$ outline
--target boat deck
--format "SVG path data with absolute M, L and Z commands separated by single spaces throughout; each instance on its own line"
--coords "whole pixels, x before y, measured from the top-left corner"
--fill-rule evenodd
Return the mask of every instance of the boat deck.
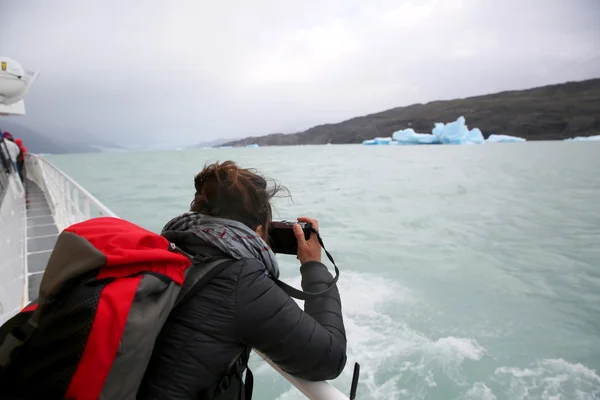
M 30 301 L 38 297 L 39 286 L 45 269 L 52 250 L 56 242 L 59 231 L 56 225 L 50 208 L 46 198 L 43 192 L 36 183 L 27 179 L 25 183 L 26 193 L 27 237 L 27 262 L 28 284 L 29 299 Z

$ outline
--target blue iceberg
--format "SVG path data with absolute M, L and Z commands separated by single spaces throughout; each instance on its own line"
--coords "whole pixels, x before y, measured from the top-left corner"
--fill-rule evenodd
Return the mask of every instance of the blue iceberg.
M 396 141 L 400 144 L 441 144 L 441 141 L 435 136 L 430 134 L 416 133 L 413 129 L 409 128 L 410 129 L 400 130 L 394 133 L 393 136 L 394 141 Z
M 393 141 L 391 137 L 377 137 L 371 140 L 367 140 L 363 141 L 363 145 L 385 145 L 396 144 L 391 142 L 393 142 Z
M 566 141 L 600 141 L 600 135 L 596 135 L 594 136 L 589 136 L 585 137 L 584 135 L 582 138 L 582 136 L 566 139 L 563 140 Z
M 479 144 L 484 143 L 484 137 L 480 130 L 476 128 L 469 130 L 466 124 L 465 118 L 461 116 L 454 122 L 446 124 L 442 123 L 435 123 L 435 127 L 432 131 L 433 135 L 439 138 L 442 144 Z
M 462 116 L 455 121 L 447 124 L 441 123 L 435 123 L 435 126 L 431 134 L 417 133 L 412 129 L 399 130 L 392 135 L 393 139 L 400 144 L 480 144 L 485 142 L 482 132 L 477 128 L 469 130 L 464 117 Z
M 487 138 L 486 142 L 489 143 L 499 143 L 510 142 L 508 143 L 517 142 L 524 142 L 527 140 L 526 139 L 518 137 L 506 135 L 500 135 L 492 134 Z
M 403 145 L 458 144 L 478 144 L 489 143 L 512 142 L 525 142 L 527 139 L 513 136 L 491 134 L 486 141 L 480 129 L 476 128 L 469 130 L 464 117 L 460 116 L 456 121 L 445 124 L 436 122 L 431 134 L 419 133 L 410 128 L 397 131 L 393 133 L 392 138 L 383 138 L 379 137 L 371 140 L 367 140 L 363 141 L 363 145 Z M 585 140 L 600 140 L 592 137 Z M 583 139 L 576 138 L 572 140 L 584 140 Z M 600 138 L 600 136 L 596 136 L 595 138 Z
M 257 148 L 260 146 L 257 144 L 249 144 L 245 147 L 250 148 Z

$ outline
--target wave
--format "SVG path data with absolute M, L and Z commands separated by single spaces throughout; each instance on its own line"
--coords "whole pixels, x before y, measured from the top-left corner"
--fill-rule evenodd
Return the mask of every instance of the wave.
M 546 359 L 537 362 L 528 368 L 500 367 L 495 370 L 493 379 L 505 388 L 504 395 L 514 399 L 552 399 L 556 400 L 567 399 L 592 400 L 600 398 L 600 377 L 597 372 L 579 363 L 572 364 L 559 357 L 558 359 Z
M 530 368 L 494 367 L 495 360 L 476 339 L 453 336 L 431 338 L 413 328 L 399 318 L 392 317 L 386 310 L 406 309 L 407 313 L 423 305 L 419 294 L 398 283 L 374 274 L 344 271 L 344 277 L 340 284 L 348 341 L 348 364 L 342 375 L 332 383 L 345 393 L 349 393 L 354 362 L 360 362 L 361 370 L 358 397 L 362 399 L 386 400 L 403 399 L 471 399 L 494 400 L 498 398 L 523 399 L 571 399 L 590 400 L 600 397 L 600 378 L 596 372 L 581 364 L 572 364 L 562 359 L 547 359 L 536 363 Z M 277 400 L 298 400 L 306 398 L 292 386 L 286 385 Z M 266 374 L 274 380 L 274 374 L 268 366 L 259 367 L 259 374 Z M 300 277 L 288 279 L 294 285 L 300 285 Z
M 344 279 L 340 281 L 339 291 L 342 297 L 345 322 L 348 340 L 348 362 L 344 373 L 332 383 L 345 393 L 349 392 L 354 362 L 359 362 L 361 366 L 361 373 L 358 390 L 359 398 L 374 399 L 425 398 L 429 387 L 437 386 L 435 369 L 457 381 L 467 381 L 461 374 L 461 364 L 466 360 L 479 360 L 485 353 L 485 349 L 473 339 L 449 336 L 433 340 L 387 314 L 386 309 L 401 307 L 408 309 L 418 305 L 419 299 L 417 294 L 398 283 L 376 275 L 351 271 L 344 271 Z M 290 387 L 277 400 L 305 399 L 294 387 Z M 256 374 L 275 374 L 265 365 L 257 368 Z M 299 285 L 300 278 L 296 277 L 288 280 L 292 285 Z M 407 380 L 412 382 L 413 391 L 406 389 Z

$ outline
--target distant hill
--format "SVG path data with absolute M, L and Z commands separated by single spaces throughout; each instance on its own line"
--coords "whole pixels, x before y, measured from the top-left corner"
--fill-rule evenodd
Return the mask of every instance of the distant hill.
M 118 148 L 118 146 L 93 136 L 85 132 L 79 135 L 79 139 L 66 141 L 59 139 L 60 136 L 58 132 L 51 132 L 48 134 L 42 134 L 32 129 L 15 122 L 9 118 L 0 118 L 0 130 L 9 132 L 15 137 L 21 138 L 28 151 L 34 153 L 48 153 L 52 154 L 71 153 L 82 153 L 97 152 L 107 148 Z M 75 135 L 67 135 L 72 137 Z
M 360 143 L 364 140 L 376 137 L 387 137 L 397 130 L 411 128 L 418 132 L 430 133 L 436 122 L 452 122 L 462 115 L 470 128 L 479 127 L 486 137 L 492 134 L 503 134 L 519 136 L 531 140 L 558 140 L 578 136 L 586 136 L 600 133 L 600 79 L 589 80 L 552 85 L 525 90 L 511 91 L 467 98 L 410 105 L 351 119 L 340 123 L 320 125 L 299 133 L 289 134 L 279 133 L 227 142 L 223 145 L 244 146 L 254 143 L 264 146 L 274 145 L 327 144 Z

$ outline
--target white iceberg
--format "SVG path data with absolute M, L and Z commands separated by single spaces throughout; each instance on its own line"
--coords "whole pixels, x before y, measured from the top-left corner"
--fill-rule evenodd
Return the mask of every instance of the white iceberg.
M 491 134 L 486 140 L 487 143 L 491 143 L 516 142 L 524 142 L 527 140 L 526 139 L 518 137 L 506 135 L 501 135 Z
M 600 141 L 600 135 L 597 135 L 593 136 L 586 136 L 588 137 L 582 136 L 566 139 L 563 140 L 565 141 Z

